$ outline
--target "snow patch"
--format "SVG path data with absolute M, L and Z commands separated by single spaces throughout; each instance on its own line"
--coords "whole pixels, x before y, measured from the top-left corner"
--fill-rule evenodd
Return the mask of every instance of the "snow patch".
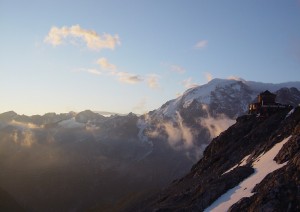
M 204 85 L 199 86 L 195 88 L 190 89 L 185 92 L 182 97 L 184 102 L 187 102 L 192 101 L 195 99 L 199 102 L 205 104 L 210 104 L 211 96 L 211 92 L 216 90 L 217 87 L 225 87 L 228 85 L 236 82 L 236 80 L 220 79 L 213 79 L 208 83 Z
M 245 166 L 247 164 L 246 160 L 247 161 L 250 156 L 251 155 L 248 155 L 242 159 L 239 163 L 235 165 L 231 168 L 226 171 L 221 175 L 223 175 L 230 172 L 237 167 L 241 166 Z
M 189 99 L 188 101 L 184 102 L 183 107 L 184 108 L 188 108 L 191 104 L 193 101 L 193 99 Z
M 295 109 L 292 109 L 286 116 L 285 118 L 287 118 L 292 114 L 294 113 Z
M 229 190 L 216 200 L 214 203 L 204 210 L 206 212 L 214 212 L 212 211 L 218 212 L 227 211 L 234 204 L 244 197 L 249 197 L 253 195 L 252 191 L 256 184 L 258 184 L 270 173 L 286 165 L 288 163 L 286 162 L 282 164 L 277 164 L 273 159 L 278 153 L 282 147 L 291 137 L 291 135 L 280 142 L 273 146 L 273 148 L 257 157 L 255 161 L 254 161 L 252 165 L 255 171 L 254 173 L 235 187 Z

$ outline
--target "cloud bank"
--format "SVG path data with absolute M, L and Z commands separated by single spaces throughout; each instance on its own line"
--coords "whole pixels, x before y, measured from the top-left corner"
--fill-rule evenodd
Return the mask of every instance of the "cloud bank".
M 68 39 L 70 43 L 76 43 L 78 39 L 82 40 L 86 45 L 89 49 L 95 50 L 106 49 L 104 48 L 111 49 L 115 49 L 116 46 L 121 44 L 120 40 L 118 35 L 112 35 L 105 33 L 103 35 L 99 35 L 93 30 L 87 30 L 82 28 L 78 25 L 74 25 L 70 27 L 63 26 L 65 27 L 63 27 L 59 28 L 55 26 L 52 27 L 44 40 L 44 42 L 48 43 L 54 46 L 56 46 L 61 45 L 64 41 L 68 41 Z

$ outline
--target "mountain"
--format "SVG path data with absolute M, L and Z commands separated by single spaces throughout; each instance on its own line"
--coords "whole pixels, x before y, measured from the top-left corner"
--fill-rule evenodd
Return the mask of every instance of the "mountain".
M 257 95 L 263 91 L 268 90 L 276 93 L 278 97 L 276 101 L 282 104 L 289 104 L 296 107 L 300 102 L 300 82 L 294 82 L 277 84 L 263 83 L 241 80 L 215 79 L 204 85 L 195 87 L 188 90 L 181 96 L 164 104 L 156 110 L 152 111 L 145 115 L 140 117 L 140 138 L 158 145 L 156 140 L 165 140 L 175 151 L 182 150 L 191 161 L 195 162 L 201 158 L 204 150 L 211 140 L 234 123 L 236 118 L 247 113 L 249 103 L 257 101 Z
M 193 166 L 189 173 L 182 178 L 173 182 L 170 186 L 146 201 L 135 208 L 134 210 L 147 211 L 261 211 L 299 211 L 300 207 L 300 183 L 299 179 L 300 173 L 300 107 L 297 107 L 291 111 L 287 110 L 276 113 L 271 116 L 262 118 L 255 115 L 247 115 L 239 117 L 234 125 L 213 140 L 204 152 L 203 158 Z
M 120 210 L 145 197 L 158 191 L 173 181 L 185 175 L 197 161 L 202 158 L 205 148 L 210 144 L 211 140 L 236 122 L 237 117 L 247 113 L 248 104 L 256 100 L 256 96 L 265 89 L 276 92 L 278 102 L 297 106 L 300 102 L 300 83 L 268 84 L 238 80 L 214 79 L 207 84 L 187 90 L 184 94 L 176 99 L 169 101 L 157 109 L 141 116 L 135 114 L 104 116 L 96 112 L 88 110 L 77 113 L 73 112 L 58 114 L 52 113 L 30 116 L 20 115 L 12 111 L 0 114 L 0 187 L 7 191 L 23 206 L 33 211 L 80 211 L 89 209 L 97 211 L 104 211 L 110 209 Z
M 151 112 L 151 116 L 156 117 L 174 117 L 176 112 L 190 107 L 193 102 L 204 105 L 209 105 L 209 111 L 214 115 L 221 113 L 224 113 L 231 118 L 235 118 L 238 116 L 243 114 L 247 111 L 249 103 L 256 98 L 259 93 L 268 90 L 272 92 L 278 92 L 280 93 L 285 92 L 290 94 L 299 101 L 299 96 L 300 82 L 293 82 L 276 84 L 255 82 L 251 81 L 227 79 L 214 79 L 204 85 L 189 89 L 181 96 L 176 99 L 169 101 L 155 111 Z M 279 99 L 279 102 L 285 104 L 289 98 L 288 96 L 285 100 L 284 98 Z M 293 106 L 298 105 L 295 102 Z

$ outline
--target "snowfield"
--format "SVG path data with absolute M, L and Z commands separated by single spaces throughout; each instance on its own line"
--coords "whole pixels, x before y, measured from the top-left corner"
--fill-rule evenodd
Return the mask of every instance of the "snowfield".
M 257 157 L 251 166 L 255 169 L 254 173 L 235 187 L 229 190 L 216 200 L 214 203 L 204 210 L 206 212 L 220 212 L 227 211 L 230 207 L 241 199 L 245 197 L 249 197 L 253 195 L 252 191 L 256 184 L 258 184 L 270 173 L 286 165 L 286 162 L 282 164 L 278 164 L 273 160 L 280 150 L 285 143 L 292 137 L 290 136 L 273 146 L 273 148 Z M 244 162 L 245 158 L 240 162 L 240 163 Z M 231 169 L 226 172 L 232 171 Z

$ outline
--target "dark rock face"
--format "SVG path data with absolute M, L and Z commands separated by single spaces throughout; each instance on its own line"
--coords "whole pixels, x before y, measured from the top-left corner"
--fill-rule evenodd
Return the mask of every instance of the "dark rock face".
M 252 197 L 244 199 L 239 202 L 232 207 L 230 211 L 235 211 L 237 212 L 242 210 L 245 211 L 300 211 L 300 123 L 300 111 L 298 108 L 294 113 L 293 119 L 288 120 L 294 123 L 293 125 L 287 123 L 283 131 L 287 133 L 292 131 L 293 137 L 285 144 L 277 155 L 274 160 L 280 163 L 288 162 L 287 166 L 284 167 L 271 173 L 259 184 L 252 191 L 256 193 Z M 296 126 L 292 129 L 289 129 L 293 127 L 291 126 Z
M 186 176 L 179 180 L 175 181 L 167 188 L 155 196 L 154 196 L 134 208 L 144 211 L 202 211 L 228 190 L 236 186 L 242 181 L 253 173 L 252 163 L 257 156 L 271 149 L 275 144 L 292 135 L 290 139 L 282 148 L 277 155 L 274 160 L 279 163 L 288 162 L 287 165 L 269 174 L 259 183 L 253 189 L 254 195 L 248 198 L 243 198 L 231 207 L 229 211 L 299 211 L 300 207 L 300 110 L 299 106 L 291 115 L 287 117 L 288 111 L 283 111 L 266 118 L 262 118 L 254 116 L 243 116 L 237 119 L 237 123 L 224 132 L 218 137 L 214 139 L 204 152 L 204 156 L 191 170 Z M 250 155 L 243 166 L 239 166 L 228 172 L 227 170 L 241 162 L 246 155 Z
M 283 88 L 279 89 L 276 93 L 277 97 L 276 98 L 277 101 L 282 104 L 286 104 L 291 105 L 295 107 L 299 104 L 300 98 L 300 92 L 297 88 L 291 87 L 293 88 Z
M 252 100 L 252 96 L 254 95 L 254 92 L 246 85 L 241 82 L 237 82 L 224 87 L 217 87 L 211 94 L 210 113 L 214 115 L 221 114 L 226 114 L 229 118 L 234 118 L 241 115 L 246 111 L 247 111 L 248 105 Z

